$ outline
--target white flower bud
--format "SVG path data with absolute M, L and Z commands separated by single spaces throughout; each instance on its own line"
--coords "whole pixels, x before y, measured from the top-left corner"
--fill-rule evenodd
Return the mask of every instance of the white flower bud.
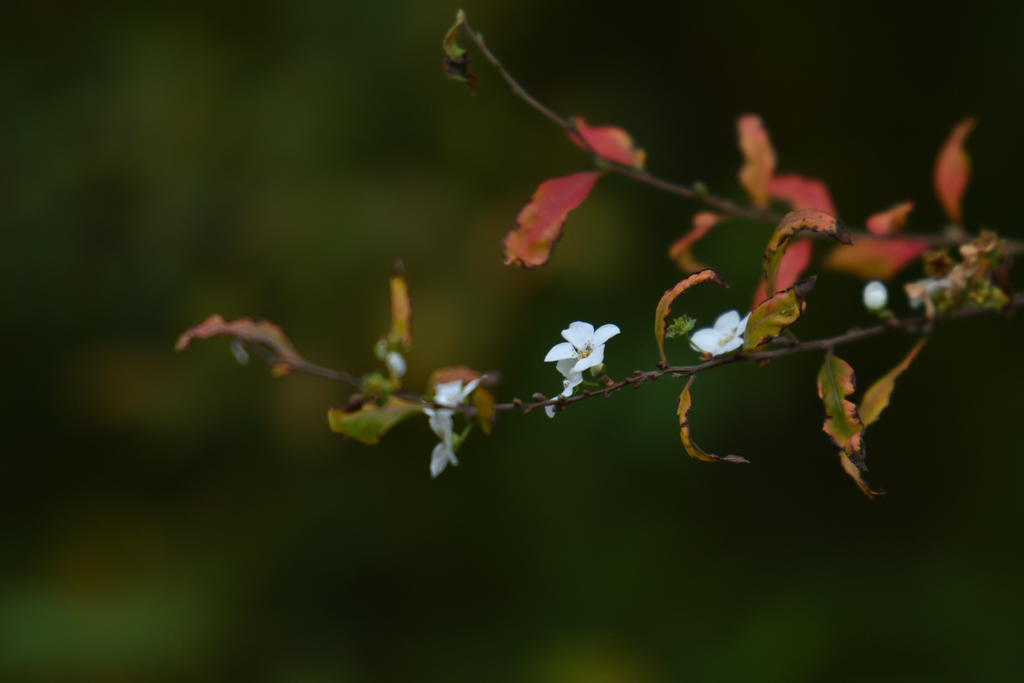
M 873 280 L 865 285 L 863 292 L 863 302 L 866 308 L 871 311 L 881 311 L 887 306 L 888 300 L 888 292 L 885 284 L 878 280 Z
M 399 378 L 403 377 L 406 372 L 406 363 L 400 353 L 396 352 L 391 352 L 386 355 L 385 363 L 388 369 L 394 376 Z

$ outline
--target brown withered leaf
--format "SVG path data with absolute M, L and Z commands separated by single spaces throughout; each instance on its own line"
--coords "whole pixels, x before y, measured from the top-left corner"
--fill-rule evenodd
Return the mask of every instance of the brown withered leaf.
M 691 437 L 688 418 L 691 407 L 691 401 L 690 388 L 696 376 L 691 376 L 681 394 L 677 410 L 680 426 L 680 437 L 686 451 L 691 457 L 708 462 L 750 463 L 747 459 L 734 455 L 719 456 L 706 452 L 694 443 Z
M 760 346 L 779 336 L 783 330 L 797 321 L 806 308 L 805 299 L 816 283 L 816 276 L 812 277 L 796 283 L 791 287 L 770 297 L 759 304 L 750 314 L 744 334 L 743 350 L 748 353 L 754 351 Z
M 276 376 L 287 374 L 292 367 L 306 364 L 305 359 L 300 356 L 279 326 L 267 321 L 242 318 L 228 322 L 218 315 L 213 315 L 180 335 L 175 345 L 175 351 L 180 352 L 186 350 L 194 339 L 208 339 L 215 336 L 227 336 L 264 347 L 274 353 L 278 359 L 272 363 L 272 373 Z
M 694 286 L 706 282 L 714 282 L 724 288 L 729 288 L 728 284 L 716 270 L 708 268 L 687 277 L 665 292 L 661 298 L 656 308 L 655 332 L 659 353 L 662 361 L 668 363 L 664 351 L 664 339 L 667 317 L 674 301 L 681 293 Z
M 515 218 L 516 226 L 507 232 L 503 241 L 506 265 L 513 264 L 526 268 L 533 268 L 545 264 L 550 258 L 553 247 L 561 237 L 565 220 L 569 211 L 579 206 L 586 199 L 602 172 L 582 172 L 548 180 L 540 184 L 528 204 L 521 209 Z
M 776 284 L 777 273 L 789 239 L 797 231 L 809 231 L 829 236 L 845 245 L 852 245 L 853 241 L 849 232 L 831 214 L 815 209 L 804 209 L 786 214 L 774 232 L 766 248 L 763 266 L 764 277 L 766 285 L 766 293 L 770 295 L 777 291 Z
M 864 394 L 861 400 L 858 412 L 862 423 L 865 429 L 879 418 L 883 410 L 888 406 L 891 394 L 895 387 L 895 381 L 901 373 L 907 369 L 926 342 L 928 338 L 921 338 L 901 363 L 896 366 L 873 384 Z
M 839 451 L 839 457 L 844 470 L 854 481 L 864 494 L 868 496 L 870 499 L 875 500 L 885 495 L 885 493 L 882 489 L 877 490 L 873 489 L 866 481 L 861 471 L 850 459 L 844 451 Z
M 471 94 L 475 94 L 477 76 L 470 67 L 470 59 L 464 48 L 458 45 L 457 40 L 458 31 L 463 24 L 465 16 L 462 10 L 458 10 L 456 22 L 448 31 L 443 41 L 443 47 L 446 53 L 443 63 L 443 70 L 449 79 L 467 82 L 470 88 Z
M 823 429 L 837 447 L 841 448 L 856 467 L 866 471 L 863 435 L 864 426 L 858 414 L 857 406 L 846 398 L 855 391 L 855 376 L 852 367 L 841 359 L 828 353 L 817 378 L 818 395 L 822 400 L 825 408 L 826 416 Z

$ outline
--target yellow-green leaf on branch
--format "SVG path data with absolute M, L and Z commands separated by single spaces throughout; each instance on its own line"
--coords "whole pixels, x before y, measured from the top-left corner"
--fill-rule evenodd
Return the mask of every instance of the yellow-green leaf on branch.
M 864 426 L 858 414 L 856 405 L 845 398 L 855 391 L 855 376 L 852 367 L 841 359 L 828 353 L 817 378 L 818 393 L 824 404 L 827 417 L 824 422 L 823 429 L 837 447 L 843 451 L 857 468 L 865 471 L 863 432 Z
M 458 32 L 464 21 L 465 17 L 464 11 L 460 9 L 457 13 L 456 21 L 447 33 L 443 41 L 443 47 L 449 59 L 456 60 L 461 59 L 465 54 L 466 50 L 457 44 L 457 38 Z
M 403 264 L 400 259 L 395 261 L 394 269 L 390 277 L 391 311 L 392 327 L 389 341 L 407 350 L 412 346 L 411 322 L 412 310 L 408 285 L 405 277 Z
M 927 340 L 927 338 L 921 338 L 904 360 L 872 385 L 864 394 L 861 400 L 858 413 L 865 428 L 876 421 L 884 409 L 888 406 L 891 394 L 895 386 L 895 381 L 900 374 L 907 369 Z
M 460 9 L 457 14 L 456 23 L 450 28 L 443 41 L 443 47 L 446 53 L 443 63 L 444 72 L 449 79 L 467 82 L 470 88 L 471 94 L 475 94 L 475 88 L 477 76 L 470 67 L 470 59 L 465 49 L 457 44 L 457 35 L 460 27 L 464 25 L 465 17 L 464 12 Z
M 725 288 L 729 288 L 728 284 L 716 270 L 709 268 L 689 276 L 678 283 L 671 289 L 666 291 L 660 300 L 656 308 L 655 332 L 659 353 L 662 361 L 668 363 L 664 351 L 664 339 L 667 317 L 674 301 L 681 293 L 698 284 L 711 281 Z
M 735 455 L 719 456 L 705 452 L 693 442 L 690 433 L 688 418 L 691 407 L 690 387 L 696 377 L 691 376 L 681 394 L 677 411 L 680 425 L 680 437 L 685 449 L 690 456 L 703 461 L 714 462 L 748 463 L 746 459 Z
M 769 296 L 775 293 L 777 273 L 789 239 L 797 230 L 805 230 L 827 235 L 846 245 L 853 245 L 851 234 L 832 215 L 818 209 L 804 209 L 786 214 L 775 231 L 765 251 L 763 270 L 766 283 L 766 294 Z
M 786 290 L 777 293 L 762 302 L 751 312 L 744 335 L 744 343 L 743 350 L 748 353 L 775 338 L 786 328 L 797 321 L 806 307 L 805 298 L 816 283 L 816 277 L 812 277 L 795 284 Z
M 854 481 L 866 496 L 873 500 L 884 496 L 884 490 L 876 490 L 871 487 L 864 478 L 861 471 L 850 459 L 844 451 L 839 451 L 839 457 L 844 470 Z
M 373 402 L 364 403 L 357 409 L 350 412 L 340 409 L 330 409 L 328 415 L 329 428 L 334 432 L 369 445 L 378 444 L 382 436 L 393 427 L 406 419 L 422 412 L 422 403 L 391 396 L 382 407 Z
M 497 418 L 497 413 L 495 409 L 496 402 L 492 393 L 479 386 L 473 393 L 471 399 L 473 408 L 477 411 L 476 418 L 484 434 L 488 436 L 492 433 L 493 427 Z

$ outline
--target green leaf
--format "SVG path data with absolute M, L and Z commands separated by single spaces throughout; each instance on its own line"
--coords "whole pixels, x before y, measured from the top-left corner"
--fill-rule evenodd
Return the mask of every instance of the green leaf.
M 853 369 L 848 363 L 828 353 L 817 378 L 818 395 L 823 401 L 827 417 L 822 428 L 833 442 L 838 447 L 848 456 L 853 465 L 862 470 L 867 470 L 864 461 L 864 444 L 862 436 L 864 426 L 858 414 L 856 405 L 845 399 L 855 391 L 855 378 Z
M 864 393 L 859 406 L 859 415 L 865 428 L 876 421 L 884 409 L 888 406 L 891 394 L 895 387 L 895 381 L 900 374 L 907 369 L 927 340 L 927 338 L 921 338 L 904 360 L 876 382 Z
M 816 284 L 816 276 L 799 282 L 788 289 L 777 293 L 762 302 L 751 312 L 744 335 L 744 352 L 749 352 L 777 337 L 786 328 L 798 320 L 806 308 L 805 297 Z
M 693 442 L 690 433 L 688 418 L 691 407 L 690 387 L 696 377 L 691 376 L 680 396 L 677 412 L 680 425 L 680 436 L 685 449 L 690 456 L 703 461 L 714 462 L 749 463 L 746 459 L 735 455 L 719 456 L 705 452 Z
M 655 332 L 659 353 L 662 361 L 668 363 L 664 351 L 664 338 L 666 325 L 665 320 L 671 309 L 673 302 L 681 293 L 694 286 L 701 283 L 711 281 L 725 288 L 729 288 L 728 284 L 716 270 L 709 268 L 689 276 L 678 283 L 671 289 L 666 291 L 660 300 L 656 308 Z
M 854 244 L 849 233 L 838 221 L 835 217 L 823 211 L 815 209 L 804 209 L 786 214 L 775 231 L 765 251 L 763 269 L 766 285 L 766 294 L 770 295 L 775 293 L 776 277 L 788 241 L 795 231 L 806 230 L 830 236 L 843 244 L 850 245 Z
M 373 402 L 363 403 L 358 409 L 351 411 L 333 408 L 329 410 L 328 419 L 330 429 L 334 432 L 369 445 L 378 444 L 382 436 L 393 427 L 406 419 L 422 412 L 422 404 L 392 396 L 390 396 L 385 404 L 381 406 Z

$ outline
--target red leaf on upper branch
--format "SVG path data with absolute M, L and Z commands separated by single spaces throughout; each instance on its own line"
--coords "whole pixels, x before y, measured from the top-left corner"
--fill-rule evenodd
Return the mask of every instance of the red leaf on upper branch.
M 682 271 L 690 273 L 702 270 L 707 268 L 696 260 L 692 252 L 693 245 L 723 219 L 721 216 L 711 211 L 701 211 L 693 215 L 692 222 L 692 229 L 671 245 L 669 249 L 669 256 Z
M 667 363 L 664 351 L 664 337 L 666 324 L 665 320 L 675 299 L 683 292 L 695 285 L 710 281 L 714 282 L 725 288 L 729 288 L 728 284 L 720 274 L 713 269 L 708 268 L 698 273 L 693 274 L 678 283 L 671 289 L 666 291 L 660 300 L 656 308 L 655 332 L 659 353 L 662 361 Z
M 769 184 L 773 176 L 776 163 L 776 154 L 760 116 L 753 114 L 744 114 L 737 119 L 737 129 L 739 140 L 739 146 L 746 161 L 739 171 L 739 181 L 749 194 L 752 204 L 759 207 L 767 207 L 769 196 Z
M 829 253 L 823 264 L 826 268 L 854 275 L 866 280 L 877 279 L 888 280 L 922 255 L 928 248 L 928 243 L 923 240 L 911 238 L 888 239 L 868 237 L 859 237 L 856 244 L 851 247 L 836 248 Z
M 798 174 L 782 174 L 772 177 L 768 185 L 768 192 L 771 198 L 782 200 L 790 204 L 792 210 L 817 209 L 833 215 L 837 213 L 826 184 L 823 181 L 804 177 Z
M 885 211 L 874 214 L 867 219 L 865 226 L 869 232 L 883 236 L 900 232 L 906 224 L 909 214 L 915 206 L 911 200 L 896 205 Z
M 789 246 L 779 264 L 776 279 L 776 290 L 783 290 L 787 289 L 797 282 L 800 276 L 810 263 L 812 252 L 812 244 L 810 240 L 800 240 Z M 767 298 L 765 282 L 762 280 L 755 291 L 751 306 L 751 311 Z
M 936 160 L 933 177 L 936 194 L 943 209 L 949 219 L 958 224 L 962 223 L 962 198 L 968 184 L 970 175 L 970 158 L 963 146 L 966 139 L 977 123 L 975 117 L 968 117 L 955 126 L 944 144 Z
M 554 244 L 560 239 L 567 213 L 578 206 L 588 195 L 602 172 L 583 172 L 542 182 L 531 198 L 531 202 L 522 208 L 515 218 L 517 226 L 508 231 L 503 240 L 506 265 L 513 263 L 521 267 L 532 268 L 545 264 L 550 258 Z
M 677 410 L 680 426 L 680 436 L 685 449 L 690 456 L 703 461 L 716 462 L 749 463 L 746 459 L 735 455 L 719 456 L 705 452 L 692 441 L 688 419 L 691 406 L 690 388 L 696 376 L 691 376 L 681 394 Z
M 636 147 L 630 135 L 623 129 L 613 126 L 589 126 L 582 117 L 573 117 L 572 120 L 578 130 L 567 133 L 571 140 L 584 150 L 591 151 L 598 156 L 609 161 L 639 169 L 643 168 L 646 155 L 643 149 Z
M 218 315 L 213 315 L 180 335 L 175 345 L 175 351 L 180 352 L 186 350 L 194 339 L 206 339 L 221 335 L 228 336 L 265 347 L 274 353 L 280 360 L 272 365 L 272 373 L 276 376 L 287 374 L 293 366 L 307 363 L 297 352 L 280 327 L 268 321 L 257 321 L 247 318 L 242 318 L 228 322 Z

